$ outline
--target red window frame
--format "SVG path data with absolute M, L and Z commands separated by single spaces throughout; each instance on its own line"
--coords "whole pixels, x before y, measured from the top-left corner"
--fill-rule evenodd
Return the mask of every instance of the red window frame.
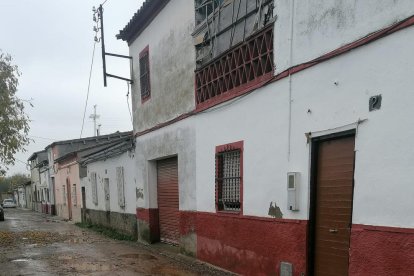
M 243 214 L 243 153 L 244 141 L 239 141 L 237 142 L 216 146 L 215 163 L 215 200 L 216 212 L 228 214 L 235 214 L 239 215 Z M 239 208 L 234 208 L 234 210 L 226 210 L 221 200 L 222 198 L 222 187 L 224 179 L 222 175 L 223 167 L 223 162 L 221 158 L 226 154 L 231 153 L 234 152 L 239 152 L 239 176 L 234 178 L 239 179 Z
M 139 74 L 141 93 L 141 103 L 143 103 L 147 101 L 151 98 L 151 91 L 150 72 L 149 51 L 149 45 L 147 45 L 139 54 Z

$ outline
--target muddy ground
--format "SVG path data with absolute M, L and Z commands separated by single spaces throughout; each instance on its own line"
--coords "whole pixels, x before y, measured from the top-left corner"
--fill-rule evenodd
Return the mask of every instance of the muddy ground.
M 178 253 L 177 248 L 159 244 L 150 246 L 143 245 L 136 242 L 113 240 L 91 230 L 79 228 L 70 222 L 66 222 L 54 217 L 26 210 L 16 209 L 5 209 L 6 221 L 0 221 L 0 275 L 232 275 Z

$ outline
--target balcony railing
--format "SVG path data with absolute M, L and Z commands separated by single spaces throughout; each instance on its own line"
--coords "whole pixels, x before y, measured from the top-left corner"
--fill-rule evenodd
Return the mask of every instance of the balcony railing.
M 273 56 L 273 23 L 269 26 L 254 34 L 243 42 L 230 49 L 200 69 L 196 70 L 195 75 L 197 110 L 204 109 L 238 96 L 255 88 L 272 78 L 274 69 Z

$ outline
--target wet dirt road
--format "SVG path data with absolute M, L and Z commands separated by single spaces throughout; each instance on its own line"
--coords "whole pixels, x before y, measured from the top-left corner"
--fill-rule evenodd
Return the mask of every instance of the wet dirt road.
M 18 209 L 5 209 L 6 220 L 0 223 L 0 275 L 229 275 L 229 274 L 175 253 L 171 253 L 171 249 L 165 250 L 153 246 L 149 247 L 135 242 L 113 240 L 87 229 L 83 229 L 54 217 L 30 211 Z

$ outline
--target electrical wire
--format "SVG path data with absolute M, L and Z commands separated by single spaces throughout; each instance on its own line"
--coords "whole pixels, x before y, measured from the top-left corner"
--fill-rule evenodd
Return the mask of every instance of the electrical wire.
M 133 126 L 133 117 L 131 111 L 129 102 L 130 86 L 128 82 L 125 83 L 127 83 L 128 91 L 126 96 L 127 100 L 127 105 L 130 116 L 131 122 Z
M 57 140 L 58 139 L 44 137 L 31 135 L 28 135 L 29 137 L 41 139 L 55 141 L 53 140 Z
M 14 158 L 15 160 L 20 162 L 26 165 L 28 165 L 28 163 L 21 160 L 17 158 Z
M 88 102 L 90 90 L 91 79 L 93 66 L 94 60 L 95 51 L 96 47 L 96 40 L 93 45 L 93 50 L 92 54 L 90 70 L 88 83 L 87 94 L 86 98 L 84 111 L 83 115 L 82 126 L 80 134 L 80 139 L 82 136 L 84 127 L 86 111 L 87 109 Z

